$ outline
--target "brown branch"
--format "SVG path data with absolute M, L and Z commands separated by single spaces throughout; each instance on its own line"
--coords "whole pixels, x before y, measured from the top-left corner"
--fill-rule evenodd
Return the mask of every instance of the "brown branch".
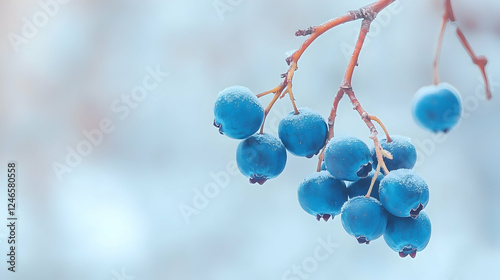
M 297 63 L 307 48 L 320 36 L 327 31 L 341 24 L 356 20 L 362 18 L 363 16 L 361 12 L 362 9 L 358 9 L 360 10 L 350 11 L 346 14 L 340 17 L 331 20 L 321 25 L 309 28 L 305 30 L 300 30 L 296 32 L 296 36 L 311 35 L 302 45 L 302 46 L 289 57 L 286 60 L 289 66 L 294 62 Z
M 365 197 L 368 198 L 370 197 L 375 183 L 378 176 L 379 176 L 380 172 L 381 165 L 379 164 L 377 164 L 377 165 L 374 176 L 373 176 L 371 181 L 370 186 Z
M 480 70 L 483 77 L 486 89 L 486 96 L 488 100 L 491 99 L 491 91 L 488 79 L 485 68 L 488 62 L 487 58 L 484 56 L 476 56 L 476 55 L 469 44 L 460 28 L 457 26 L 456 32 L 462 44 L 470 56 L 474 64 L 478 66 Z
M 317 172 L 321 172 L 321 165 L 324 158 L 324 154 L 326 147 L 326 145 L 330 139 L 334 137 L 334 126 L 338 105 L 344 94 L 344 93 L 343 89 L 339 89 L 335 97 L 328 121 L 328 137 L 326 142 L 318 157 Z
M 378 163 L 380 164 L 386 175 L 390 172 L 387 168 L 383 159 L 383 149 L 377 137 L 378 133 L 373 123 L 370 118 L 368 113 L 364 110 L 353 92 L 352 88 L 348 88 L 344 89 L 345 93 L 350 99 L 352 104 L 353 104 L 354 108 L 359 114 L 369 129 L 371 133 L 370 137 L 374 143 L 374 147 Z
M 448 21 L 448 16 L 445 14 L 442 19 L 442 23 L 438 40 L 435 56 L 433 65 L 434 81 L 434 85 L 438 85 L 439 83 L 439 65 L 438 65 L 440 53 L 441 53 L 442 44 L 444 36 L 445 29 Z
M 264 113 L 264 117 L 260 130 L 260 134 L 263 134 L 263 130 L 264 126 L 267 116 L 269 113 L 271 109 L 274 104 L 278 99 L 281 93 L 281 91 L 277 91 L 274 96 L 273 98 L 265 109 Z
M 373 20 L 375 19 L 379 12 L 396 0 L 380 0 L 358 10 L 348 12 L 348 14 L 330 21 L 324 24 L 319 26 L 297 31 L 295 35 L 300 36 L 312 35 L 302 44 L 300 49 L 295 52 L 286 60 L 290 67 L 286 73 L 281 76 L 286 79 L 279 85 L 273 89 L 257 95 L 260 97 L 272 93 L 276 94 L 265 110 L 265 117 L 260 132 L 263 133 L 265 119 L 279 96 L 283 97 L 288 93 L 291 99 L 296 114 L 299 114 L 294 101 L 292 90 L 292 84 L 293 76 L 297 68 L 298 61 L 310 44 L 322 34 L 332 28 L 341 24 L 363 18 L 363 20 L 356 46 L 347 68 L 339 90 L 336 94 L 328 121 L 328 127 L 329 131 L 328 138 L 318 158 L 317 170 L 321 171 L 321 164 L 323 159 L 326 146 L 329 141 L 334 135 L 334 126 L 338 104 L 344 95 L 348 95 L 353 105 L 371 132 L 370 138 L 374 141 L 375 150 L 378 163 L 377 170 L 383 169 L 386 175 L 389 173 L 383 159 L 383 150 L 377 137 L 378 133 L 372 121 L 372 119 L 378 122 L 382 127 L 386 133 L 389 142 L 390 136 L 380 120 L 374 116 L 370 116 L 363 108 L 356 97 L 352 88 L 352 78 L 355 68 L 358 64 L 359 56 Z M 371 182 L 373 183 L 378 175 L 378 171 Z
M 353 105 L 367 125 L 371 132 L 371 137 L 374 141 L 377 158 L 385 172 L 389 173 L 383 161 L 382 149 L 377 137 L 378 132 L 368 116 L 368 114 L 361 106 L 352 89 L 352 78 L 355 68 L 358 64 L 359 56 L 367 35 L 370 29 L 371 22 L 375 19 L 379 12 L 396 0 L 381 0 L 359 9 L 359 12 L 362 16 L 363 20 L 360 31 L 354 51 L 347 68 L 339 90 L 335 96 L 330 114 L 328 120 L 328 127 L 329 133 L 328 138 L 318 158 L 317 171 L 321 171 L 321 164 L 324 158 L 325 149 L 330 139 L 334 137 L 334 125 L 336 117 L 338 105 L 344 94 L 348 95 Z
M 369 20 L 371 23 L 378 13 L 396 0 L 379 0 L 357 10 L 353 10 L 342 16 L 331 20 L 321 25 L 312 27 L 302 30 L 298 30 L 295 35 L 298 36 L 306 36 L 311 35 L 304 42 L 299 49 L 286 59 L 287 64 L 290 66 L 287 72 L 281 76 L 285 79 L 280 85 L 270 90 L 257 95 L 259 97 L 272 93 L 283 97 L 287 94 L 289 94 L 296 115 L 299 114 L 295 104 L 292 89 L 292 82 L 294 74 L 297 69 L 297 65 L 299 60 L 307 48 L 320 36 L 327 31 L 341 24 L 361 19 Z M 276 101 L 274 97 L 266 109 L 266 113 L 264 119 L 261 129 L 262 134 L 264 123 L 268 113 L 267 108 L 270 110 Z M 351 75 L 354 68 L 355 64 L 352 68 Z
M 321 168 L 321 164 L 324 157 L 324 153 L 326 146 L 330 139 L 334 137 L 334 126 L 338 105 L 340 101 L 344 95 L 350 87 L 355 66 L 357 65 L 358 59 L 372 20 L 368 20 L 364 19 L 362 25 L 358 39 L 356 44 L 355 49 L 346 70 L 341 86 L 334 99 L 334 100 L 328 121 L 328 128 L 329 134 L 325 145 L 318 158 L 318 172 Z

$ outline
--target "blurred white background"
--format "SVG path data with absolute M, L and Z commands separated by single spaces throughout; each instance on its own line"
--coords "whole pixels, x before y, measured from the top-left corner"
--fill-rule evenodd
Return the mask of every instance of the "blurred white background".
M 181 279 L 441 279 L 493 279 L 500 259 L 500 240 L 498 159 L 500 71 L 500 2 L 493 0 L 453 0 L 457 18 L 475 51 L 490 58 L 488 68 L 495 98 L 486 103 L 481 76 L 456 37 L 452 26 L 447 30 L 440 65 L 441 78 L 461 90 L 466 112 L 460 125 L 447 135 L 435 136 L 415 125 L 410 113 L 412 97 L 419 87 L 432 83 L 432 61 L 443 9 L 441 0 L 399 0 L 376 19 L 354 75 L 353 87 L 366 110 L 382 119 L 391 133 L 411 136 L 420 154 L 416 170 L 427 180 L 432 195 L 427 210 L 434 228 L 430 245 L 414 259 L 402 259 L 380 239 L 367 246 L 361 246 L 343 230 L 338 217 L 328 223 L 316 221 L 299 207 L 295 191 L 305 176 L 314 171 L 317 162 L 289 155 L 287 167 L 280 177 L 260 186 L 250 185 L 242 175 L 233 171 L 237 141 L 219 135 L 213 123 L 213 103 L 219 91 L 234 84 L 247 86 L 256 93 L 271 89 L 281 81 L 280 74 L 286 71 L 285 52 L 298 48 L 305 38 L 293 37 L 296 30 L 316 25 L 372 2 L 368 0 L 250 1 L 237 0 L 52 1 L 49 17 L 37 1 L 0 0 L 0 157 L 0 174 L 5 186 L 6 162 L 15 159 L 19 165 L 17 273 L 8 272 L 5 260 L 0 266 L 0 279 L 114 279 L 118 280 Z M 319 38 L 303 55 L 293 83 L 298 106 L 308 106 L 327 116 L 347 63 L 347 51 L 354 45 L 360 21 L 338 27 Z M 68 149 L 76 149 L 87 137 L 83 134 L 97 129 L 104 118 L 115 128 L 112 132 L 103 134 L 102 141 L 60 176 L 54 170 L 55 161 L 65 165 Z M 336 135 L 355 135 L 369 143 L 369 132 L 346 98 L 341 102 L 336 125 Z M 0 260 L 7 259 L 7 186 L 0 189 Z M 265 130 L 276 135 L 278 120 L 292 109 L 288 98 L 279 101 L 270 115 Z M 151 71 L 161 72 L 154 87 L 141 96 L 141 101 L 127 103 L 126 99 L 151 77 Z M 318 260 L 314 253 L 325 243 L 331 243 Z M 302 274 L 293 275 L 294 266 L 301 266 Z M 28 28 L 35 20 L 41 27 Z M 207 189 L 210 197 L 200 198 Z

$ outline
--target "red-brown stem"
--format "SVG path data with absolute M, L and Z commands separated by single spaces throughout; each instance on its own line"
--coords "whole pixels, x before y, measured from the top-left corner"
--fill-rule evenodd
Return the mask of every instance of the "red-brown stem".
M 273 98 L 265 109 L 264 113 L 264 117 L 260 130 L 260 134 L 263 134 L 263 130 L 264 126 L 267 116 L 275 102 L 277 101 L 281 93 L 281 91 L 277 91 L 274 96 Z
M 453 9 L 452 10 L 451 0 L 445 0 L 445 4 L 444 2 L 445 8 L 445 15 L 450 21 L 454 22 L 456 21 Z
M 377 160 L 386 175 L 390 172 L 389 171 L 386 166 L 384 161 L 382 151 L 383 149 L 377 137 L 378 136 L 378 132 L 376 128 L 370 118 L 368 113 L 363 109 L 360 103 L 353 92 L 352 87 L 344 89 L 346 95 L 349 97 L 354 108 L 359 114 L 369 129 L 371 133 L 370 137 L 374 143 L 374 149 L 376 154 Z
M 271 93 L 275 93 L 280 90 L 281 85 L 278 86 L 270 90 L 264 92 L 257 95 L 257 98 L 259 98 L 267 95 Z
M 296 51 L 288 58 L 287 57 L 287 62 L 290 64 L 294 62 L 297 63 L 302 55 L 305 51 L 311 44 L 314 41 L 321 35 L 327 31 L 341 24 L 356 20 L 362 17 L 360 10 L 354 11 L 350 11 L 345 15 L 331 20 L 321 25 L 308 28 L 313 33 L 309 33 L 311 36 L 306 40 L 304 42 L 300 48 Z M 301 31 L 299 30 L 296 35 Z
M 360 53 L 365 39 L 368 32 L 371 21 L 366 19 L 362 21 L 362 25 L 354 51 L 349 63 L 343 79 L 342 84 L 334 99 L 331 111 L 328 120 L 328 128 L 329 132 L 327 140 L 323 149 L 320 154 L 318 158 L 318 166 L 317 170 L 320 171 L 322 161 L 324 157 L 325 148 L 328 143 L 330 139 L 334 137 L 334 125 L 336 117 L 338 105 L 340 101 L 346 92 L 346 89 L 350 88 L 350 86 L 354 69 L 357 64 Z
M 328 140 L 334 137 L 334 125 L 337 114 L 337 111 L 338 105 L 340 101 L 344 95 L 344 90 L 340 88 L 336 95 L 333 102 L 332 109 L 329 116 L 328 121 L 328 127 L 329 131 Z
M 364 110 L 359 101 L 356 97 L 352 88 L 352 78 L 354 70 L 358 63 L 359 56 L 368 32 L 369 32 L 371 23 L 376 16 L 376 14 L 369 18 L 365 18 L 362 23 L 360 32 L 357 43 L 349 64 L 346 71 L 342 84 L 340 88 L 343 90 L 344 94 L 348 96 L 354 108 L 358 113 L 369 129 L 371 133 L 370 137 L 373 141 L 377 159 L 382 168 L 387 175 L 390 172 L 387 169 L 383 160 L 382 149 L 379 141 L 377 137 L 378 133 L 375 126 L 370 118 L 368 113 Z M 332 108 L 332 110 L 336 110 L 336 108 Z
M 286 90 L 282 95 L 281 97 L 285 97 L 283 96 L 288 93 L 289 96 L 294 110 L 294 114 L 298 116 L 299 112 L 296 105 L 292 90 L 292 82 L 294 73 L 297 69 L 297 62 L 293 62 L 288 72 L 287 71 L 286 84 Z
M 369 31 L 372 20 L 373 21 L 374 17 L 371 19 L 364 19 L 362 23 L 359 36 L 352 56 L 347 68 L 341 85 L 341 89 L 347 94 L 347 90 L 351 88 L 352 80 L 353 73 L 355 68 L 358 64 L 358 59 L 366 37 Z
M 369 115 L 369 118 L 374 121 L 378 123 L 379 125 L 383 130 L 386 136 L 387 143 L 391 143 L 392 142 L 392 138 L 391 138 L 389 133 L 382 121 L 377 117 L 373 115 Z
M 379 12 L 395 1 L 396 0 L 378 0 L 378 1 L 363 7 L 357 10 L 353 10 L 342 16 L 331 20 L 321 25 L 302 30 L 296 31 L 296 36 L 302 36 L 311 35 L 304 42 L 299 49 L 286 59 L 287 62 L 290 66 L 287 72 L 281 76 L 286 79 L 279 85 L 273 89 L 257 95 L 259 97 L 272 93 L 280 93 L 281 97 L 288 93 L 290 96 L 295 113 L 295 114 L 299 114 L 295 104 L 291 87 L 294 73 L 297 69 L 298 62 L 304 52 L 311 44 L 314 41 L 325 32 L 341 24 L 360 19 L 362 18 L 371 22 Z M 276 100 L 273 99 L 268 106 L 270 111 Z M 263 125 L 261 128 L 261 134 L 263 130 Z
M 377 178 L 380 173 L 380 170 L 381 166 L 382 165 L 378 164 L 377 165 L 374 176 L 373 176 L 371 181 L 370 186 L 365 197 L 368 198 L 370 197 L 373 189 L 373 187 Z
M 369 128 L 371 132 L 371 137 L 374 141 L 376 154 L 385 172 L 387 170 L 383 161 L 381 150 L 382 149 L 376 137 L 378 132 L 368 116 L 368 113 L 366 113 L 357 100 L 351 86 L 354 70 L 358 63 L 359 56 L 371 24 L 379 12 L 396 0 L 381 0 L 360 9 L 363 19 L 362 25 L 354 51 L 346 70 L 341 86 L 334 99 L 331 111 L 328 120 L 328 129 L 329 131 L 328 138 L 318 158 L 317 169 L 318 173 L 321 169 L 321 166 L 324 156 L 325 149 L 330 139 L 334 137 L 334 125 L 336 117 L 338 105 L 344 94 L 348 94 L 354 107 L 362 117 Z M 354 98 L 356 102 L 352 102 Z
M 321 172 L 321 165 L 324 158 L 324 154 L 326 146 L 330 139 L 334 137 L 334 124 L 335 122 L 338 105 L 344 94 L 344 93 L 343 89 L 339 89 L 334 99 L 334 100 L 330 114 L 328 120 L 328 137 L 322 150 L 318 157 L 317 172 Z
M 491 91 L 485 67 L 486 67 L 488 61 L 486 57 L 482 56 L 476 56 L 470 45 L 466 39 L 465 36 L 459 27 L 457 26 L 456 32 L 462 44 L 472 59 L 473 63 L 478 66 L 480 70 L 483 77 L 486 89 L 486 96 L 488 100 L 491 99 Z
M 467 40 L 465 36 L 458 25 L 456 24 L 456 32 L 459 39 L 462 44 L 471 58 L 473 62 L 480 70 L 484 80 L 486 91 L 486 95 L 487 99 L 491 99 L 491 90 L 486 71 L 485 67 L 486 67 L 488 61 L 486 57 L 482 56 L 477 56 L 471 47 Z M 444 31 L 447 22 L 451 22 L 456 23 L 456 19 L 453 10 L 451 3 L 451 0 L 445 0 L 445 11 L 443 17 L 443 22 L 441 27 L 441 31 L 439 37 L 434 63 L 434 83 L 436 86 L 439 82 L 438 67 L 439 52 L 440 54 Z

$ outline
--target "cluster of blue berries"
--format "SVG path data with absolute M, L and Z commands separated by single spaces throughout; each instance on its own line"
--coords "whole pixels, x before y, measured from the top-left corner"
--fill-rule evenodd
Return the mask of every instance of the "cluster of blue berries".
M 386 243 L 402 257 L 410 256 L 415 258 L 417 251 L 423 250 L 429 242 L 431 231 L 430 220 L 423 210 L 429 201 L 429 191 L 426 182 L 417 174 L 411 170 L 415 164 L 417 156 L 415 148 L 407 137 L 399 136 L 392 136 L 390 142 L 385 139 L 381 139 L 381 147 L 392 155 L 392 159 L 383 160 L 390 173 L 384 176 L 380 174 L 375 178 L 371 192 L 369 189 L 376 173 L 371 167 L 378 164 L 374 147 L 370 150 L 364 142 L 354 137 L 333 137 L 326 146 L 322 171 L 311 174 L 300 185 L 298 191 L 299 202 L 302 208 L 318 220 L 323 219 L 327 221 L 337 215 L 341 215 L 341 222 L 347 233 L 355 237 L 360 244 L 367 244 L 383 235 Z
M 341 221 L 345 230 L 362 244 L 367 244 L 383 235 L 386 243 L 402 257 L 409 255 L 413 257 L 427 246 L 431 233 L 430 220 L 423 210 L 429 201 L 429 191 L 426 182 L 412 170 L 417 158 L 416 150 L 407 137 L 397 136 L 380 140 L 381 147 L 393 158 L 384 160 L 385 165 L 389 173 L 384 176 L 379 173 L 372 185 L 373 178 L 378 172 L 372 171 L 378 164 L 375 149 L 370 149 L 362 140 L 348 136 L 343 137 L 335 136 L 325 146 L 322 170 L 309 175 L 298 187 L 298 198 L 300 206 L 318 220 L 322 219 L 327 221 L 337 215 L 341 215 Z M 285 168 L 287 157 L 287 151 L 294 155 L 309 158 L 319 153 L 323 149 L 328 138 L 328 127 L 323 117 L 311 109 L 301 108 L 291 113 L 281 120 L 278 130 L 279 138 L 266 133 L 257 133 L 264 120 L 265 110 L 255 95 L 246 87 L 234 86 L 224 90 L 218 95 L 214 109 L 215 118 L 214 123 L 220 133 L 232 138 L 242 140 L 237 149 L 237 165 L 242 174 L 249 178 L 250 182 L 262 184 L 280 174 Z

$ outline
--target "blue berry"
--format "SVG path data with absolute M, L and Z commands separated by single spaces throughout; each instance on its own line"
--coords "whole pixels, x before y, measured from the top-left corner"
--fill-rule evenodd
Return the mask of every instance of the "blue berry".
M 418 90 L 413 101 L 412 110 L 414 118 L 418 124 L 425 128 L 434 132 L 447 132 L 457 124 L 462 114 L 462 104 L 460 96 L 457 90 L 447 83 L 442 83 L 436 86 L 434 85 L 424 87 Z
M 427 245 L 431 236 L 431 223 L 428 216 L 425 212 L 421 212 L 417 218 L 403 218 L 392 216 L 388 217 L 387 227 L 384 234 L 384 238 L 389 247 L 395 251 L 398 252 L 401 257 L 405 257 L 409 255 L 413 258 L 415 257 L 417 252 L 423 250 Z
M 285 147 L 280 140 L 275 137 L 268 134 L 255 134 L 240 143 L 237 149 L 237 164 L 242 174 L 249 178 L 251 183 L 257 183 L 262 184 L 269 179 L 277 177 L 285 168 L 287 156 Z
M 376 171 L 372 171 L 366 178 L 360 179 L 350 184 L 347 189 L 349 198 L 353 198 L 357 196 L 362 196 L 366 195 L 371 184 L 372 179 Z M 375 182 L 370 196 L 378 200 L 379 200 L 379 188 L 380 182 L 383 178 L 384 177 L 382 173 L 379 173 Z
M 360 244 L 366 243 L 366 244 L 380 237 L 385 232 L 387 221 L 387 214 L 378 200 L 372 197 L 368 198 L 364 196 L 358 196 L 347 201 L 344 205 L 342 209 L 341 221 L 344 228 L 348 233 L 356 238 Z
M 367 145 L 362 141 L 354 137 L 334 137 L 329 142 L 325 150 L 324 159 L 327 170 L 335 177 L 342 180 L 355 181 L 367 177 L 372 168 L 370 151 Z
M 297 156 L 307 157 L 310 158 L 319 152 L 323 147 L 327 138 L 328 132 L 327 124 L 321 115 L 310 109 L 306 108 L 300 108 L 297 115 L 293 112 L 289 113 L 286 117 L 281 120 L 278 129 L 279 137 L 289 152 Z
M 392 154 L 393 158 L 392 160 L 390 159 L 384 158 L 384 162 L 389 171 L 400 169 L 412 169 L 416 162 L 417 158 L 417 154 L 416 150 L 414 146 L 411 142 L 410 138 L 402 136 L 395 135 L 391 137 L 392 141 L 388 143 L 386 138 L 381 139 L 380 143 L 383 149 L 386 150 Z M 374 148 L 372 148 L 371 153 L 374 166 L 377 166 L 378 162 Z
M 232 86 L 220 92 L 215 103 L 214 110 L 215 119 L 214 120 L 214 126 L 218 127 L 220 133 L 226 135 L 231 138 L 238 139 L 244 139 L 249 137 L 255 133 L 260 127 L 263 121 L 264 115 L 264 109 L 255 95 L 247 88 L 240 86 Z
M 298 189 L 298 198 L 300 206 L 308 213 L 316 217 L 318 221 L 322 217 L 326 221 L 331 217 L 340 214 L 342 207 L 347 200 L 347 190 L 344 182 L 335 178 L 325 170 L 320 172 L 316 172 L 308 176 L 300 185 Z
M 417 217 L 422 209 L 427 205 L 429 198 L 429 190 L 425 180 L 413 171 L 408 169 L 400 169 L 391 172 L 383 178 L 380 184 L 379 191 L 380 201 L 386 210 L 392 214 L 399 217 Z

